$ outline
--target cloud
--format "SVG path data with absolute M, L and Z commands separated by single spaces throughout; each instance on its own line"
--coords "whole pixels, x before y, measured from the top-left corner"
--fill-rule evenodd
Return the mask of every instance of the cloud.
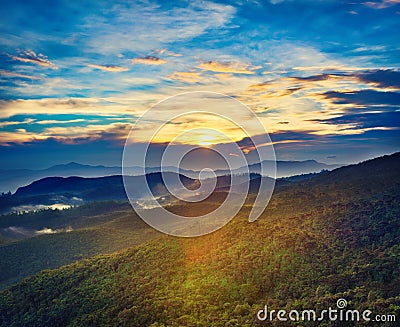
M 101 137 L 121 139 L 116 129 L 126 130 L 123 126 L 107 126 L 107 122 L 134 121 L 136 116 L 153 103 L 177 92 L 209 89 L 236 97 L 254 110 L 272 133 L 291 130 L 328 135 L 340 135 L 374 127 L 367 124 L 368 119 L 377 120 L 381 128 L 393 116 L 374 114 L 370 111 L 390 110 L 376 107 L 399 101 L 395 98 L 389 101 L 381 93 L 392 92 L 399 89 L 398 72 L 373 68 L 397 67 L 396 16 L 393 11 L 398 10 L 393 0 L 365 0 L 356 3 L 338 4 L 333 1 L 285 1 L 291 10 L 278 10 L 284 7 L 268 5 L 280 0 L 224 3 L 196 0 L 188 2 L 101 2 L 80 8 L 63 2 L 53 6 L 51 11 L 45 12 L 38 6 L 15 4 L 3 4 L 5 10 L 19 14 L 3 17 L 6 29 L 0 38 L 5 52 L 12 54 L 15 58 L 0 55 L 3 69 L 1 98 L 13 100 L 0 102 L 0 116 L 11 122 L 1 130 L 9 132 L 0 137 L 9 140 L 29 140 L 52 139 L 69 142 Z M 132 74 L 107 74 L 107 78 L 100 78 L 92 68 L 107 72 L 117 72 L 128 68 L 109 65 L 93 65 L 106 63 L 125 66 L 132 70 Z M 69 124 L 60 126 L 58 114 L 82 114 L 86 121 L 65 117 Z M 13 124 L 25 117 L 11 117 L 22 114 L 37 119 L 32 125 Z M 308 25 L 297 19 L 298 12 L 305 7 L 310 14 Z M 15 52 L 17 48 L 40 51 L 49 57 L 28 52 Z M 350 110 L 370 106 L 368 115 Z M 270 74 L 262 76 L 255 65 L 260 65 Z M 44 68 L 56 65 L 62 68 L 62 73 Z M 355 16 L 348 14 L 351 9 L 360 14 Z M 354 26 L 362 24 L 362 28 L 354 32 Z M 372 21 L 368 20 L 373 13 L 377 13 Z M 154 74 L 154 69 L 161 70 L 160 74 Z M 370 102 L 376 94 L 378 100 Z M 393 5 L 389 10 L 381 9 Z M 357 126 L 357 119 L 363 122 Z
M 57 233 L 57 231 L 50 228 L 46 228 L 46 227 L 44 228 L 36 231 L 35 234 L 39 235 L 48 234 L 52 234 Z
M 358 78 L 359 78 L 363 81 L 374 84 L 378 87 L 390 88 L 399 89 L 400 91 L 400 71 L 387 69 L 385 70 L 379 69 L 377 70 L 371 70 L 367 71 L 357 74 Z
M 0 70 L 0 75 L 5 77 L 14 78 L 30 79 L 33 80 L 39 80 L 40 78 L 36 76 L 24 74 L 21 73 L 4 70 Z
M 226 49 L 217 49 L 208 56 L 193 54 L 193 59 L 198 62 L 198 58 L 211 59 L 217 58 L 217 60 L 201 62 L 192 72 L 189 64 L 180 61 L 187 61 L 188 55 L 179 47 L 173 49 L 184 53 L 184 57 L 180 59 L 166 57 L 166 50 L 148 50 L 142 53 L 156 55 L 133 58 L 132 64 L 159 65 L 166 62 L 163 58 L 174 64 L 180 62 L 174 68 L 178 71 L 172 72 L 168 64 L 164 68 L 169 79 L 194 84 L 189 86 L 176 83 L 175 85 L 186 91 L 207 87 L 220 92 L 226 91 L 242 100 L 261 115 L 268 128 L 276 131 L 293 129 L 304 130 L 312 130 L 319 133 L 344 133 L 341 129 L 346 126 L 327 126 L 321 121 L 343 113 L 346 105 L 353 106 L 354 102 L 340 103 L 332 97 L 327 97 L 326 92 L 353 92 L 369 86 L 377 88 L 394 83 L 393 78 L 380 73 L 361 71 L 358 75 L 353 72 L 361 68 L 342 65 L 337 60 L 332 60 L 316 49 L 300 51 L 295 47 L 285 51 L 293 54 L 293 58 L 284 53 L 280 57 L 278 48 L 272 49 L 276 58 L 272 58 L 268 52 L 262 60 L 274 62 L 270 68 L 271 74 L 265 77 L 255 73 L 259 67 L 250 65 L 258 62 L 252 54 L 244 58 L 233 54 L 222 56 Z M 115 89 L 123 92 L 113 95 L 116 103 L 94 99 L 72 99 L 71 103 L 63 99 L 52 99 L 17 101 L 8 104 L 0 112 L 0 116 L 22 113 L 37 112 L 57 114 L 62 112 L 104 115 L 113 113 L 116 115 L 136 113 L 139 106 L 143 108 L 143 102 L 137 95 L 145 97 L 146 101 L 165 91 L 160 89 L 165 85 L 140 85 L 142 71 L 149 68 L 140 67 L 135 85 L 119 79 L 120 75 L 110 75 L 119 83 Z M 68 129 L 49 129 L 36 135 L 37 137 L 56 138 L 68 141 L 80 138 L 97 138 L 102 133 L 89 121 L 90 128 L 85 124 L 77 124 L 70 129 L 72 133 L 68 136 Z M 300 77 L 287 77 L 277 78 L 278 74 L 274 69 L 287 70 L 279 75 L 288 76 L 296 72 L 290 71 L 291 64 L 295 64 Z M 124 67 L 95 65 L 90 67 L 107 71 L 120 71 Z M 21 126 L 28 130 L 16 132 L 18 138 L 31 138 L 30 132 L 36 128 Z M 90 90 L 90 82 L 97 83 L 95 90 L 101 94 L 103 90 L 101 81 L 88 81 L 84 79 L 83 83 Z M 309 76 L 311 61 L 316 65 L 312 69 L 321 69 L 325 73 Z M 134 52 L 121 52 L 125 58 L 131 58 L 138 53 L 135 48 Z M 107 137 L 120 139 L 120 135 L 112 131 Z M 57 93 L 64 95 L 75 94 L 75 89 Z M 136 94 L 126 91 L 126 87 L 140 89 Z M 163 83 L 170 87 L 173 82 L 160 78 Z M 282 58 L 282 68 L 275 65 Z M 334 74 L 326 74 L 326 70 L 335 70 Z M 351 121 L 347 126 L 349 130 L 353 126 Z M 312 122 L 311 117 L 322 120 Z M 36 86 L 31 88 L 33 92 L 38 91 Z M 113 62 L 100 59 L 98 62 Z M 129 74 L 121 74 L 124 79 Z M 282 46 L 280 52 L 286 47 Z M 60 85 L 65 85 L 61 80 Z M 173 88 L 175 93 L 178 88 Z M 24 84 L 21 88 L 26 89 Z
M 43 229 L 35 231 L 35 235 L 52 234 L 66 232 L 71 232 L 74 230 L 73 229 L 70 225 L 68 228 L 58 229 L 53 229 L 45 227 Z M 47 207 L 54 210 L 58 209 L 59 210 L 67 209 L 71 207 L 70 205 L 60 204 L 55 204 Z
M 32 122 L 31 123 L 43 125 L 56 124 L 65 124 L 78 123 L 85 122 L 88 120 L 84 119 L 80 118 L 81 119 L 62 120 L 37 120 L 39 121 L 32 120 Z M 100 120 L 89 120 L 92 122 L 97 122 Z
M 201 74 L 197 72 L 183 72 L 177 71 L 168 76 L 169 79 L 181 81 L 190 83 L 194 83 L 199 81 L 201 76 Z
M 364 2 L 363 4 L 368 7 L 374 9 L 384 9 L 395 5 L 400 4 L 400 0 L 384 0 L 380 1 L 372 1 Z
M 378 45 L 380 46 L 362 46 L 357 48 L 351 51 L 354 53 L 371 52 L 379 52 L 383 51 L 387 49 L 387 47 L 382 45 Z
M 343 125 L 347 125 L 351 124 L 354 125 L 354 129 L 362 130 L 381 129 L 381 130 L 385 129 L 389 130 L 400 129 L 399 123 L 395 123 L 400 120 L 400 112 L 391 111 L 373 112 L 367 109 L 359 109 L 358 112 L 353 113 L 353 110 L 349 110 L 348 112 L 343 114 L 338 117 L 331 118 L 319 121 L 326 124 Z
M 295 94 L 297 98 L 319 100 L 323 94 L 333 92 L 332 97 L 336 92 L 340 93 L 367 92 L 367 91 L 384 93 L 396 91 L 398 86 L 400 76 L 397 71 L 381 70 L 365 71 L 352 73 L 346 72 L 324 73 L 302 77 L 283 77 L 271 80 L 263 83 L 255 84 L 251 84 L 243 95 L 247 93 L 251 96 L 258 96 L 269 99 L 288 97 Z
M 46 67 L 54 69 L 58 69 L 58 68 L 55 64 L 48 60 L 48 58 L 42 54 L 36 54 L 34 51 L 30 50 L 24 50 L 19 56 L 11 55 L 9 54 L 8 56 L 13 59 L 13 60 L 18 61 L 25 63 L 30 63 L 41 66 L 42 67 Z
M 166 64 L 167 62 L 167 61 L 155 56 L 144 56 L 146 57 L 141 57 L 135 58 L 131 60 L 132 64 L 137 64 L 154 65 L 159 65 Z
M 190 40 L 205 33 L 210 30 L 215 30 L 225 27 L 234 16 L 236 10 L 233 6 L 214 3 L 209 1 L 191 1 L 183 6 L 176 4 L 163 6 L 149 2 L 129 2 L 125 4 L 116 4 L 107 8 L 107 15 L 95 14 L 88 16 L 81 28 L 90 36 L 86 39 L 85 46 L 86 51 L 104 54 L 111 54 L 122 53 L 126 51 L 148 51 L 152 49 L 162 48 L 171 43 Z
M 12 84 L 4 85 L 2 91 L 3 99 L 25 99 L 29 98 L 36 99 L 40 98 L 59 97 L 62 95 L 68 94 L 81 95 L 88 86 L 84 81 L 85 77 L 80 74 L 80 79 L 67 77 L 66 75 L 57 74 L 56 76 L 44 76 L 38 80 L 38 82 L 32 80 L 20 79 L 13 79 Z M 98 84 L 102 85 L 100 80 Z
M 154 49 L 153 51 L 158 54 L 171 57 L 179 57 L 183 56 L 182 54 L 171 51 L 165 48 L 161 48 L 163 49 Z
M 292 140 L 286 139 L 288 140 L 273 141 L 266 143 L 260 144 L 258 149 L 262 147 L 269 146 L 273 145 L 274 146 L 281 144 L 297 143 L 301 143 L 303 141 L 299 140 Z M 242 146 L 240 147 L 244 154 L 247 155 L 251 152 L 257 149 L 256 148 L 253 144 L 253 146 L 248 146 L 248 145 L 246 146 Z
M 73 142 L 76 140 L 86 139 L 87 140 L 95 140 L 99 139 L 108 140 L 125 140 L 129 132 L 132 127 L 132 125 L 128 123 L 121 123 L 117 122 L 119 123 L 114 123 L 102 125 L 88 125 L 83 127 L 81 126 L 57 127 L 52 127 L 46 128 L 43 132 L 39 134 L 42 139 L 52 138 L 66 142 Z
M 119 99 L 120 102 L 112 100 L 92 98 L 44 98 L 42 99 L 28 99 L 24 100 L 20 99 L 14 100 L 0 100 L 0 118 L 7 118 L 16 115 L 53 114 L 68 114 L 96 115 L 101 116 L 125 114 L 132 115 L 136 113 L 140 114 L 142 111 L 132 108 L 132 102 L 128 100 L 123 104 L 124 99 Z
M 224 73 L 245 74 L 255 74 L 254 70 L 261 68 L 260 66 L 253 66 L 246 64 L 238 62 L 227 62 L 207 61 L 209 62 L 204 62 L 199 64 L 198 67 L 199 68 L 203 70 L 215 72 L 220 73 Z
M 214 76 L 221 80 L 228 81 L 226 80 L 231 80 L 233 77 L 234 76 L 230 73 L 217 73 L 219 74 L 215 74 Z
M 252 75 L 228 73 L 205 74 L 195 71 L 178 71 L 171 74 L 169 79 L 192 83 L 187 91 L 201 90 L 204 86 L 231 94 L 255 111 L 270 132 L 297 130 L 316 135 L 347 134 L 355 134 L 373 126 L 357 125 L 355 121 L 346 121 L 328 124 L 326 120 L 347 114 L 349 109 L 361 106 L 398 104 L 399 96 L 392 90 L 397 83 L 398 75 L 396 71 L 370 70 L 351 74 L 347 72 L 311 75 L 303 77 L 284 77 L 273 79 L 263 83 L 251 83 L 265 77 Z M 67 143 L 80 142 L 84 140 L 97 140 L 103 138 L 120 142 L 126 137 L 130 125 L 125 125 L 127 118 L 133 123 L 150 105 L 170 95 L 175 89 L 161 93 L 144 91 L 128 93 L 118 96 L 100 99 L 92 98 L 41 99 L 0 101 L 0 117 L 6 118 L 16 115 L 53 114 L 63 114 L 96 115 L 85 121 L 74 119 L 67 119 L 69 126 L 57 126 L 58 119 L 38 119 L 34 124 L 44 125 L 48 123 L 54 125 L 38 131 L 37 127 L 23 126 L 26 130 L 19 129 L 12 132 L 8 130 L 0 135 L 2 144 L 25 143 L 37 140 L 55 139 Z M 191 119 L 167 127 L 165 138 L 156 141 L 162 142 L 172 135 L 187 128 L 203 128 L 210 125 L 209 119 L 200 118 L 195 121 Z M 108 125 L 105 120 L 114 115 L 116 125 Z M 227 81 L 220 77 L 221 74 L 229 75 Z M 137 137 L 141 142 L 145 133 Z M 246 118 L 239 116 L 238 121 Z M 224 131 L 230 129 L 224 125 Z M 234 133 L 236 140 L 240 136 Z
M 97 140 L 106 140 L 113 141 L 117 143 L 123 143 L 132 127 L 132 125 L 128 123 L 118 123 L 104 124 L 99 124 L 95 125 L 91 124 L 84 126 L 70 126 L 66 127 L 62 126 L 55 126 L 46 128 L 38 132 L 29 131 L 21 128 L 17 129 L 12 132 L 0 132 L 0 145 L 7 146 L 14 144 L 23 144 L 36 141 L 53 140 L 67 144 L 72 144 Z
M 338 72 L 346 72 L 346 71 L 350 72 L 366 70 L 368 68 L 362 67 L 351 66 L 345 65 L 336 65 L 328 64 L 326 65 L 318 65 L 300 66 L 296 66 L 292 68 L 293 70 L 298 71 L 314 72 L 316 71 L 329 72 L 327 71 Z
M 97 69 L 104 71 L 111 72 L 122 72 L 130 70 L 128 69 L 130 68 L 118 66 L 112 65 L 102 65 L 92 64 L 88 64 L 89 67 Z
M 70 226 L 66 228 L 54 229 L 45 227 L 39 230 L 29 229 L 23 227 L 15 226 L 10 226 L 2 230 L 11 236 L 24 237 L 31 237 L 39 235 L 60 233 L 65 232 L 69 232 L 73 231 L 72 227 Z M 36 211 L 46 209 L 57 209 L 62 210 L 70 207 L 71 206 L 60 204 L 56 204 L 51 206 L 43 205 L 30 205 L 14 207 L 12 208 L 12 212 L 18 212 L 22 211 L 23 212 Z
M 33 119 L 28 118 L 22 121 L 0 121 L 0 128 L 2 128 L 8 126 L 18 125 L 25 124 L 29 124 L 33 122 L 35 120 Z
M 369 90 L 348 91 L 344 92 L 334 91 L 329 91 L 324 93 L 323 96 L 333 100 L 336 104 L 354 104 L 366 106 L 377 105 L 400 105 L 400 92 L 383 92 L 367 89 Z
M 32 132 L 28 132 L 24 129 L 17 129 L 12 132 L 3 132 L 5 131 L 0 132 L 0 145 L 4 146 L 8 146 L 12 144 L 20 144 L 27 143 L 40 140 L 44 140 L 47 138 L 36 134 Z
M 397 83 L 397 73 L 378 70 L 352 73 L 344 72 L 321 74 L 302 77 L 284 77 L 257 84 L 250 85 L 246 91 L 241 93 L 238 99 L 242 101 L 259 114 L 260 118 L 271 133 L 282 131 L 307 131 L 312 135 L 351 135 L 362 134 L 372 130 L 381 129 L 390 126 L 389 120 L 399 121 L 392 114 L 376 117 L 372 115 L 366 116 L 362 125 L 356 121 L 363 117 L 353 117 L 353 119 L 339 119 L 349 114 L 351 110 L 374 106 L 368 111 L 375 111 L 379 110 L 394 111 L 394 107 L 390 108 L 387 106 L 397 106 L 400 102 L 400 95 L 394 87 Z M 377 124 L 367 124 L 367 119 L 377 120 Z M 281 124 L 284 119 L 285 124 Z

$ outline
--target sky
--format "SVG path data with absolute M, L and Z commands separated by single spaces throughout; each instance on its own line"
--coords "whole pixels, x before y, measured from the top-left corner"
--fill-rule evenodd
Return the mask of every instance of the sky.
M 187 1 L 39 1 L 3 0 L 0 4 L 0 152 L 0 169 L 19 168 L 43 168 L 73 161 L 87 164 L 120 166 L 125 141 L 133 125 L 146 111 L 161 100 L 183 92 L 210 91 L 225 94 L 243 103 L 257 115 L 270 135 L 278 160 L 303 160 L 312 159 L 328 163 L 353 163 L 400 150 L 400 32 L 400 0 L 355 1 L 337 0 Z M 174 132 L 182 132 L 189 128 L 202 128 L 210 124 L 210 118 L 197 116 L 174 122 Z M 220 146 L 217 137 L 183 139 L 176 147 L 205 142 L 211 148 Z M 240 144 L 245 154 L 251 157 L 252 150 L 243 134 L 237 133 L 232 138 Z M 170 140 L 167 133 L 154 140 L 155 148 L 163 149 Z M 139 148 L 146 140 L 138 132 L 133 141 Z M 218 126 L 224 132 L 224 123 L 213 121 L 213 126 Z

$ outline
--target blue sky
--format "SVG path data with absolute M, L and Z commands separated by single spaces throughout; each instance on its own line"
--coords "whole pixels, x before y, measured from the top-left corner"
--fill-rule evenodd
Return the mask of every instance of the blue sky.
M 0 5 L 1 20 L 0 87 L 0 148 L 2 155 L 0 168 L 22 167 L 38 168 L 71 161 L 93 164 L 120 165 L 123 143 L 132 125 L 150 106 L 167 97 L 182 92 L 205 90 L 220 92 L 236 98 L 256 112 L 270 133 L 279 160 L 314 159 L 325 162 L 354 162 L 399 150 L 400 70 L 400 4 L 400 0 L 357 1 L 265 0 L 261 1 L 159 1 L 2 1 Z

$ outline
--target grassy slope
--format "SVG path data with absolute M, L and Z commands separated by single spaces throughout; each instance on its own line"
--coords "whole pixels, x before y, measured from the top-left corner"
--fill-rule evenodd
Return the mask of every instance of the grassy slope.
M 0 326 L 68 325 L 187 326 L 256 326 L 255 313 L 266 303 L 272 308 L 301 309 L 334 307 L 337 299 L 342 296 L 349 301 L 349 308 L 370 309 L 376 314 L 399 313 L 400 305 L 400 246 L 400 186 L 399 173 L 393 168 L 399 166 L 399 155 L 358 166 L 335 171 L 326 178 L 315 179 L 288 187 L 276 193 L 263 216 L 255 223 L 247 223 L 246 216 L 250 208 L 244 208 L 239 216 L 219 231 L 199 238 L 185 239 L 163 236 L 123 252 L 80 261 L 53 271 L 44 271 L 0 293 Z

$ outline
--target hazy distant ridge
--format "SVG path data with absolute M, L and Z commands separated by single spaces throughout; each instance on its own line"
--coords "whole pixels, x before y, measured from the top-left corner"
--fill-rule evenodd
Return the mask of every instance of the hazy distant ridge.
M 68 177 L 72 176 L 87 177 L 100 177 L 116 175 L 122 175 L 122 167 L 109 167 L 100 165 L 96 166 L 79 164 L 79 163 L 72 162 L 67 164 L 56 165 L 46 169 L 37 170 L 27 169 L 14 169 L 0 170 L 0 192 L 6 192 L 8 191 L 15 192 L 19 187 L 27 185 L 39 179 L 47 177 Z M 323 170 L 331 170 L 342 166 L 338 164 L 330 165 L 318 162 L 314 160 L 308 160 L 304 161 L 277 161 L 277 178 L 317 172 Z M 197 178 L 198 173 L 196 171 L 184 169 L 179 169 L 175 167 L 166 167 L 165 171 L 178 172 L 188 177 Z M 127 170 L 129 175 L 140 175 L 143 169 L 139 167 L 129 167 Z M 260 168 L 260 163 L 248 165 L 250 173 L 258 173 Z M 160 172 L 160 167 L 146 167 L 146 173 Z M 230 170 L 216 170 L 217 175 L 221 175 L 230 174 Z M 245 166 L 234 170 L 233 173 L 242 173 L 246 171 Z

